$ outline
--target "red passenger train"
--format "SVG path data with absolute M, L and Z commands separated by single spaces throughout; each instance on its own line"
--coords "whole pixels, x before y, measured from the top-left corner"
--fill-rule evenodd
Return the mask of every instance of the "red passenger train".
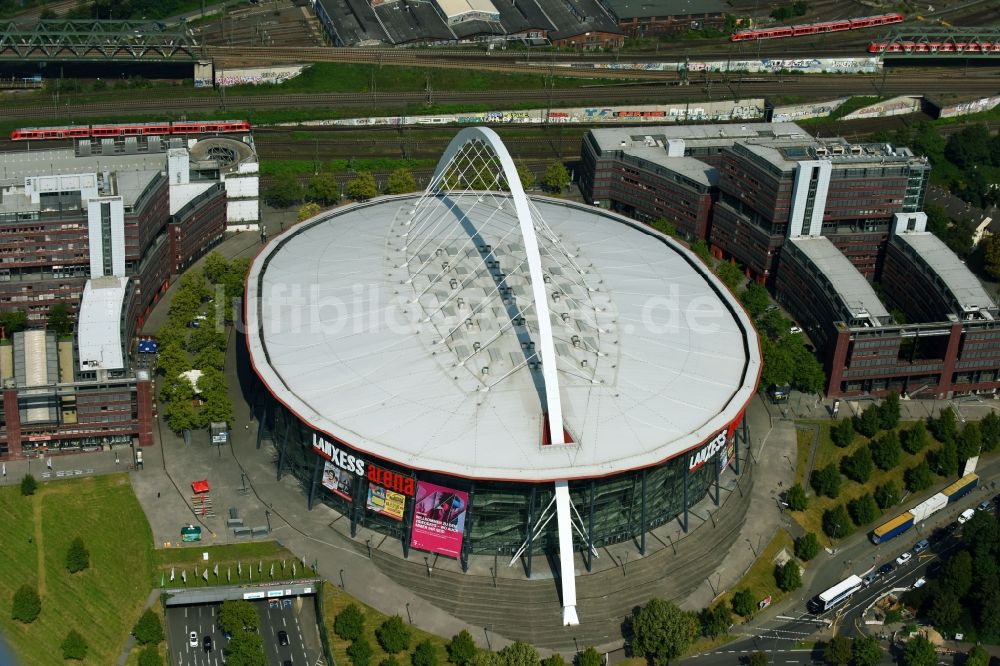
M 752 30 L 735 31 L 731 36 L 732 42 L 764 39 L 770 39 L 803 36 L 865 28 L 890 24 L 901 23 L 904 19 L 904 15 L 899 13 L 891 13 L 882 15 L 809 24 Z
M 916 53 L 921 54 L 948 53 L 1000 54 L 1000 42 L 980 41 L 972 41 L 968 42 L 955 40 L 939 41 L 915 41 L 911 39 L 902 39 L 889 42 L 872 42 L 867 50 L 871 53 Z
M 203 134 L 249 132 L 251 128 L 250 123 L 244 120 L 214 120 L 208 121 L 155 122 L 99 125 L 80 125 L 60 127 L 19 128 L 11 132 L 10 139 L 15 141 L 78 138 L 95 138 L 135 136 Z

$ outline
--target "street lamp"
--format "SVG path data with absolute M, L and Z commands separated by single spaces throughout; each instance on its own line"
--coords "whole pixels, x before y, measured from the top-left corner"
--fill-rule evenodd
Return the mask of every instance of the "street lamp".
M 346 590 L 346 588 L 344 580 L 344 569 L 340 569 L 339 573 L 341 585 L 342 590 Z
M 265 510 L 265 515 L 267 523 L 268 532 L 272 531 L 271 530 L 270 520 L 269 519 L 270 515 L 269 510 Z
M 408 618 L 409 624 L 413 625 L 412 621 L 412 618 L 410 612 L 410 603 L 406 602 L 405 606 Z

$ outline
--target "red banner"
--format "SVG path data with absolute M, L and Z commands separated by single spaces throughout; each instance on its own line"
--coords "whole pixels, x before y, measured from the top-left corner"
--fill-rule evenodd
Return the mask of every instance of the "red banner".
M 459 557 L 463 541 L 465 519 L 468 506 L 468 493 L 421 481 L 417 485 L 417 489 L 411 540 L 411 547 L 451 557 Z

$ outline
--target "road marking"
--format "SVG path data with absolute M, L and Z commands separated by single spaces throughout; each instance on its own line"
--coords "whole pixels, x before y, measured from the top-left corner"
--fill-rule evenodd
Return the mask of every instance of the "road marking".
M 790 616 L 779 615 L 775 617 L 778 619 L 791 620 L 797 620 L 801 618 L 790 617 L 792 616 Z

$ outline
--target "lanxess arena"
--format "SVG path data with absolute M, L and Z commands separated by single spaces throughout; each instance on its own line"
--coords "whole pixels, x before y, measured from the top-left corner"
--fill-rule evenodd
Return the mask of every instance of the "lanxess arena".
M 329 211 L 296 226 L 271 241 L 254 260 L 248 279 L 245 317 L 250 360 L 268 395 L 260 421 L 278 450 L 278 474 L 295 473 L 308 488 L 308 502 L 324 501 L 358 525 L 398 538 L 403 556 L 416 549 L 467 561 L 471 553 L 520 557 L 538 550 L 558 555 L 565 624 L 576 624 L 574 556 L 604 545 L 644 536 L 650 529 L 683 515 L 734 467 L 745 408 L 755 390 L 761 363 L 759 344 L 750 320 L 731 294 L 688 249 L 638 223 L 602 210 L 562 200 L 525 195 L 509 154 L 492 129 L 463 129 L 447 148 L 425 192 L 377 199 Z

